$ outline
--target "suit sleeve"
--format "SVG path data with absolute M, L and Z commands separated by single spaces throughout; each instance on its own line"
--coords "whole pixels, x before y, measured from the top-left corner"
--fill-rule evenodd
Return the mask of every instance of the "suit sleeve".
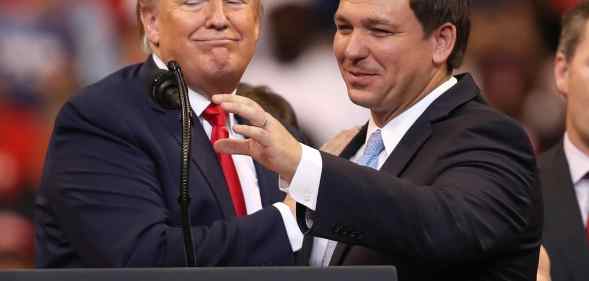
M 48 195 L 55 216 L 68 241 L 86 266 L 107 267 L 122 267 L 181 266 L 185 264 L 182 231 L 180 227 L 169 225 L 169 210 L 158 177 L 160 168 L 141 147 L 132 141 L 132 137 L 124 135 L 133 131 L 114 109 L 109 115 L 103 110 L 99 119 L 97 113 L 85 112 L 69 102 L 64 106 L 57 120 L 47 159 L 43 186 L 49 190 Z M 193 225 L 192 230 L 197 266 L 207 266 L 287 265 L 293 263 L 293 255 L 280 213 L 275 207 L 269 207 L 251 215 L 224 221 L 215 221 L 206 225 Z M 202 208 L 214 208 L 205 204 Z
M 407 180 L 393 176 L 385 171 L 377 171 L 322 153 L 323 167 L 316 211 L 312 215 L 313 224 L 311 234 L 347 243 L 360 245 L 388 253 L 403 260 L 420 264 L 453 264 L 478 260 L 495 255 L 524 248 L 533 249 L 538 247 L 541 228 L 541 201 L 538 188 L 535 160 L 525 133 L 514 124 L 502 120 L 472 127 L 448 140 L 435 165 L 435 171 L 424 171 L 424 173 L 437 175 L 430 185 L 419 185 Z

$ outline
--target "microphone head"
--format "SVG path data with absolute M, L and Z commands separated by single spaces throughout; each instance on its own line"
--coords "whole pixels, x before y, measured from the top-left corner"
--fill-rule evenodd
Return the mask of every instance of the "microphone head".
M 179 64 L 176 61 L 172 60 L 170 61 L 169 61 L 167 65 L 168 69 L 172 72 L 180 71 L 181 73 L 181 68 Z
M 154 74 L 154 77 L 152 81 L 152 91 L 151 96 L 154 101 L 161 106 L 166 109 L 180 109 L 179 89 L 176 78 L 174 73 L 170 71 L 162 70 L 158 69 Z

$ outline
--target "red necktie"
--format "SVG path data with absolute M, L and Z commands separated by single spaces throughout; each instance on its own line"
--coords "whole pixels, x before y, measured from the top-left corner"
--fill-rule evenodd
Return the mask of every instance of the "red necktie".
M 226 181 L 233 204 L 237 216 L 242 216 L 246 215 L 246 208 L 241 186 L 237 172 L 233 161 L 231 155 L 223 153 L 217 153 L 218 158 Z M 227 115 L 219 105 L 214 104 L 210 104 L 204 112 L 203 116 L 212 126 L 211 143 L 214 143 L 218 140 L 228 138 L 229 134 L 226 125 Z

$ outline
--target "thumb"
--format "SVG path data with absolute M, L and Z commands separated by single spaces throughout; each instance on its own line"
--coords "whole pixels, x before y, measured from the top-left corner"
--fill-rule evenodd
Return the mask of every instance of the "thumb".
M 214 148 L 217 153 L 235 154 L 246 155 L 251 155 L 249 147 L 249 140 L 224 139 L 221 139 L 214 143 Z

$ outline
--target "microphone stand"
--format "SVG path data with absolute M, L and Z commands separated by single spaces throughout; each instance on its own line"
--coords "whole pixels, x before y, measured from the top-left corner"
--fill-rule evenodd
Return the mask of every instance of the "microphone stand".
M 183 232 L 185 247 L 186 266 L 196 266 L 196 261 L 194 251 L 192 236 L 189 208 L 191 199 L 189 191 L 189 173 L 191 149 L 191 140 L 192 136 L 191 131 L 191 108 L 189 100 L 187 87 L 179 64 L 171 60 L 168 64 L 168 69 L 174 73 L 178 84 L 178 90 L 180 105 L 182 127 L 181 146 L 181 169 L 179 193 L 178 201 L 180 206 L 181 216 L 181 221 Z

